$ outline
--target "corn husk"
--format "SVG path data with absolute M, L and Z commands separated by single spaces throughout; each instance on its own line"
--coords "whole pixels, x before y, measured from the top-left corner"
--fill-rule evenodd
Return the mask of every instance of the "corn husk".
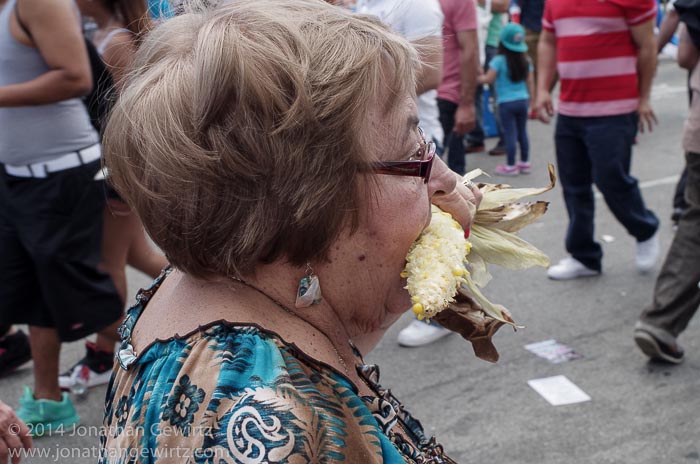
M 540 195 L 550 190 L 555 186 L 556 178 L 553 165 L 549 164 L 548 169 L 550 180 L 550 185 L 540 188 L 513 188 L 509 185 L 505 184 L 478 184 L 480 189 L 484 195 L 481 203 L 478 209 L 480 211 L 490 210 L 501 206 L 514 204 L 519 200 L 526 197 Z M 471 180 L 475 178 L 471 172 L 463 177 L 464 181 Z M 484 171 L 477 170 L 480 174 Z
M 481 291 L 493 277 L 488 271 L 488 264 L 494 264 L 511 269 L 524 269 L 533 266 L 547 267 L 550 261 L 545 254 L 515 234 L 538 219 L 547 211 L 548 203 L 540 201 L 519 203 L 520 199 L 541 194 L 552 189 L 556 181 L 553 165 L 548 165 L 550 185 L 540 188 L 513 188 L 505 184 L 478 183 L 483 198 L 475 216 L 468 242 L 454 232 L 459 225 L 447 214 L 434 207 L 432 219 L 439 218 L 437 222 L 432 222 L 409 251 L 405 273 L 409 280 L 407 287 L 414 303 L 414 311 L 419 318 L 433 318 L 445 327 L 458 333 L 471 342 L 477 357 L 493 362 L 498 361 L 498 353 L 492 342 L 493 335 L 504 323 L 518 329 L 509 311 L 501 305 L 492 303 Z M 460 258 L 469 271 L 461 275 L 454 257 L 434 256 L 435 253 L 451 251 L 466 249 L 470 253 Z M 478 169 L 464 175 L 464 182 L 472 180 L 485 173 Z M 450 244 L 437 245 L 442 241 Z

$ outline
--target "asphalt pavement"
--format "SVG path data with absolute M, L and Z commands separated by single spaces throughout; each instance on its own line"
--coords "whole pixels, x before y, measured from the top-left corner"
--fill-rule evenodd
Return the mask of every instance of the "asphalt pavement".
M 679 340 L 686 350 L 686 361 L 678 367 L 648 362 L 632 341 L 632 328 L 641 310 L 651 300 L 656 272 L 641 276 L 634 267 L 634 240 L 612 216 L 601 197 L 597 199 L 596 237 L 602 241 L 605 253 L 602 276 L 565 282 L 548 281 L 544 268 L 516 271 L 491 268 L 494 278 L 484 291 L 491 300 L 505 305 L 524 328 L 516 332 L 504 326 L 494 339 L 502 358 L 494 365 L 476 358 L 469 343 L 453 334 L 425 348 L 400 348 L 395 341 L 398 331 L 410 322 L 410 315 L 405 315 L 366 359 L 381 366 L 381 380 L 445 447 L 448 454 L 459 463 L 580 464 L 700 464 L 700 321 L 695 319 Z M 646 203 L 662 220 L 660 238 L 664 254 L 674 236 L 670 221 L 671 199 L 684 162 L 680 139 L 687 108 L 686 75 L 670 60 L 661 61 L 654 86 L 653 104 L 660 123 L 652 134 L 640 134 L 631 170 L 639 180 Z M 105 387 L 93 389 L 84 400 L 75 400 L 82 426 L 63 435 L 37 439 L 34 446 L 46 456 L 29 458 L 28 463 L 68 462 L 78 464 L 95 462 L 105 391 Z M 565 255 L 563 240 L 568 221 L 559 186 L 541 197 L 551 202 L 549 213 L 520 235 L 548 254 L 554 264 Z M 548 183 L 546 165 L 554 162 L 553 125 L 529 122 L 533 174 L 507 180 L 514 186 L 540 186 Z M 564 375 L 590 397 L 590 401 L 554 407 L 527 384 L 529 380 Z M 573 349 L 582 358 L 554 364 L 526 350 L 523 345 L 552 339 Z M 32 383 L 32 363 L 0 381 L 0 399 L 16 407 L 23 385 Z M 490 173 L 504 159 L 483 153 L 468 155 L 468 169 L 480 168 Z M 67 368 L 83 355 L 82 342 L 64 345 L 61 356 L 62 368 Z M 129 269 L 130 294 L 149 282 L 146 277 Z

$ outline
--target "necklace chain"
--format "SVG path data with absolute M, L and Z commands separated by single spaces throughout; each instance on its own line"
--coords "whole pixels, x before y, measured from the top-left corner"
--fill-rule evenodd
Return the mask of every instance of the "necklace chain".
M 254 285 L 242 279 L 235 277 L 229 277 L 234 281 L 239 283 L 254 290 L 265 297 L 287 313 L 298 319 L 299 319 L 311 326 L 318 332 L 322 334 L 329 342 L 346 376 L 350 377 L 350 371 L 345 361 L 333 343 L 329 336 L 319 329 L 316 325 L 309 321 L 300 317 L 300 316 L 289 308 Z M 348 344 L 352 347 L 352 342 L 348 339 Z

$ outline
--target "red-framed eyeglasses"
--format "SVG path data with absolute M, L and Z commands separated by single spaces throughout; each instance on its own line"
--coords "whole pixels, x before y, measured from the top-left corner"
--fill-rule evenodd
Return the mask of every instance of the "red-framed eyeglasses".
M 423 178 L 425 183 L 429 182 L 431 172 L 434 159 L 436 152 L 436 146 L 434 142 L 425 140 L 424 132 L 418 127 L 421 140 L 419 147 L 412 160 L 375 162 L 370 165 L 371 170 L 378 174 L 419 177 Z

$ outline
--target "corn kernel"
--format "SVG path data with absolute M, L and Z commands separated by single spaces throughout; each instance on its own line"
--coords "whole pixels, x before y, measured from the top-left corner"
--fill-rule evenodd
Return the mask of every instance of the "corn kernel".
M 416 316 L 420 316 L 423 314 L 424 310 L 423 305 L 420 303 L 415 303 L 412 308 L 413 311 Z

